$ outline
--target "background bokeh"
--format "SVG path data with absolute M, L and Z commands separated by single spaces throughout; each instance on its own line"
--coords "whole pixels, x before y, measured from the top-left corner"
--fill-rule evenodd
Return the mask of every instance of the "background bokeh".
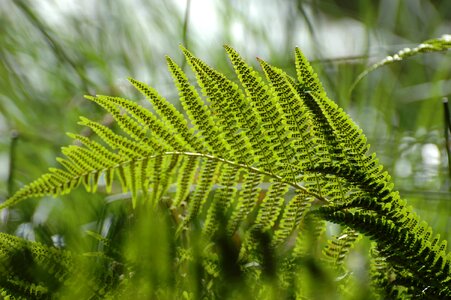
M 329 96 L 345 109 L 364 130 L 372 147 L 391 175 L 401 194 L 435 230 L 451 242 L 451 176 L 446 149 L 451 143 L 445 140 L 445 130 L 443 98 L 451 96 L 451 57 L 449 52 L 422 54 L 371 72 L 350 92 L 352 84 L 359 74 L 373 63 L 404 48 L 412 48 L 425 40 L 451 33 L 451 1 L 429 0 L 395 1 L 391 0 L 367 1 L 324 0 L 314 1 L 250 0 L 246 1 L 196 0 L 125 0 L 107 1 L 33 0 L 0 1 L 0 200 L 4 200 L 21 186 L 34 179 L 55 164 L 61 147 L 72 142 L 64 133 L 83 131 L 77 123 L 80 114 L 105 123 L 110 121 L 101 109 L 82 97 L 86 94 L 104 94 L 128 97 L 144 103 L 144 99 L 133 90 L 126 80 L 130 76 L 150 84 L 175 104 L 178 96 L 166 69 L 164 55 L 169 55 L 182 65 L 183 61 L 178 45 L 183 44 L 199 57 L 224 73 L 233 76 L 221 45 L 228 43 L 250 61 L 257 56 L 294 74 L 294 47 L 299 46 L 319 72 Z M 29 200 L 10 211 L 3 211 L 0 229 L 32 239 L 45 239 L 46 233 L 56 244 L 58 235 L 73 221 L 85 229 L 100 216 L 104 195 L 92 195 L 80 191 L 60 199 Z

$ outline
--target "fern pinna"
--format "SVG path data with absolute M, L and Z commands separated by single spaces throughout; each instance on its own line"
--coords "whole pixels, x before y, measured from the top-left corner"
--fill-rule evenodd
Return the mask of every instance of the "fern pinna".
M 348 281 L 345 272 L 344 259 L 361 233 L 374 241 L 373 279 L 374 291 L 382 297 L 410 297 L 439 298 L 451 297 L 451 255 L 446 253 L 446 242 L 432 235 L 432 229 L 417 217 L 401 198 L 374 154 L 367 153 L 369 146 L 362 132 L 346 113 L 328 98 L 316 74 L 300 50 L 295 50 L 296 79 L 259 58 L 266 80 L 240 57 L 233 48 L 224 46 L 238 77 L 240 86 L 182 48 L 185 57 L 196 77 L 198 86 L 193 85 L 177 63 L 167 56 L 167 64 L 179 93 L 183 114 L 151 87 L 132 78 L 130 83 L 147 98 L 153 107 L 153 112 L 127 99 L 100 95 L 85 97 L 101 106 L 112 115 L 120 129 L 119 133 L 98 122 L 82 117 L 80 123 L 98 135 L 99 140 L 76 134 L 68 135 L 78 142 L 61 150 L 65 157 L 57 159 L 63 168 L 51 168 L 48 173 L 20 190 L 0 206 L 4 209 L 28 198 L 69 193 L 82 183 L 87 190 L 95 192 L 99 187 L 111 194 L 115 180 L 130 196 L 133 207 L 167 205 L 176 227 L 174 239 L 184 239 L 195 228 L 200 227 L 203 239 L 223 246 L 234 254 L 231 258 L 220 251 L 214 251 L 208 242 L 203 250 L 203 268 L 211 280 L 229 274 L 243 274 L 255 278 L 277 278 L 279 289 L 285 290 L 286 295 L 305 297 L 309 295 L 299 271 L 306 266 L 309 257 L 314 257 L 314 242 L 325 239 L 325 220 L 343 225 L 343 232 L 323 246 L 324 260 L 334 264 L 335 282 L 344 289 Z M 22 294 L 26 289 L 12 280 L 2 287 L 4 293 L 14 295 L 18 289 Z M 179 262 L 192 260 L 195 255 L 190 249 L 181 247 L 177 250 Z M 227 258 L 239 268 L 227 271 Z M 1 237 L 2 247 L 6 247 L 11 238 Z M 9 256 L 6 251 L 1 264 L 6 265 Z M 266 289 L 255 291 L 263 296 Z M 105 285 L 104 290 L 115 285 Z

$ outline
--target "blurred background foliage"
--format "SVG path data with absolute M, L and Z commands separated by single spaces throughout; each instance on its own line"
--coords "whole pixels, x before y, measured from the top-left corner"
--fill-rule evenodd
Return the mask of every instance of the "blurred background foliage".
M 100 108 L 82 98 L 84 94 L 103 94 L 127 97 L 145 104 L 144 99 L 136 93 L 126 79 L 129 75 L 152 85 L 171 101 L 177 102 L 178 95 L 166 70 L 164 55 L 168 55 L 182 64 L 182 55 L 177 45 L 183 44 L 198 56 L 227 75 L 233 74 L 222 47 L 225 43 L 230 44 L 250 62 L 256 55 L 294 74 L 294 47 L 299 46 L 319 72 L 329 96 L 345 109 L 363 129 L 372 147 L 393 178 L 402 195 L 435 230 L 451 243 L 451 173 L 446 152 L 445 128 L 442 98 L 451 96 L 451 58 L 449 52 L 422 54 L 376 70 L 364 78 L 351 93 L 350 88 L 357 76 L 370 65 L 404 48 L 412 48 L 425 40 L 451 33 L 451 1 L 429 0 L 367 0 L 357 1 L 335 0 L 308 1 L 256 0 L 241 1 L 201 0 L 130 0 L 103 1 L 11 0 L 0 2 L 0 200 L 5 199 L 19 188 L 45 172 L 49 166 L 55 166 L 60 147 L 70 142 L 64 133 L 84 131 L 76 124 L 80 115 L 107 123 L 112 122 Z M 78 237 L 86 230 L 91 229 L 106 235 L 114 222 L 106 222 L 113 215 L 117 215 L 116 198 L 98 194 L 92 195 L 80 190 L 60 200 L 46 199 L 26 201 L 13 210 L 2 212 L 0 230 L 49 244 L 67 243 L 76 246 Z

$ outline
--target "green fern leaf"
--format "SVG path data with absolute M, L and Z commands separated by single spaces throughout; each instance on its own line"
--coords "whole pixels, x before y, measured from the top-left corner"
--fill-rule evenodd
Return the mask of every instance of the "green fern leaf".
M 244 100 L 244 96 L 238 86 L 224 76 L 193 56 L 190 52 L 182 47 L 184 53 L 187 60 L 190 64 L 197 77 L 199 84 L 202 88 L 203 93 L 210 101 L 213 113 L 217 117 L 217 121 L 225 135 L 224 137 L 226 141 L 231 147 L 230 151 L 233 157 L 239 157 L 239 161 L 251 166 L 254 162 L 254 154 L 250 140 L 253 134 L 249 132 L 249 125 L 247 122 L 250 116 L 243 118 L 251 112 Z
M 346 257 L 351 249 L 351 248 L 356 242 L 360 236 L 357 232 L 349 228 L 345 228 L 340 234 L 333 238 L 329 240 L 327 247 L 323 251 L 326 257 L 326 260 L 329 261 L 336 267 L 342 266 Z
M 255 225 L 260 230 L 263 232 L 267 231 L 272 228 L 273 228 L 278 218 L 282 208 L 285 201 L 283 197 L 288 191 L 288 185 L 281 183 L 276 183 L 271 185 L 267 192 L 267 194 L 264 198 L 261 204 L 261 207 L 256 218 Z
M 195 151 L 201 151 L 202 149 L 198 141 L 194 137 L 194 133 L 193 129 L 189 129 L 186 119 L 183 116 L 171 103 L 163 98 L 152 88 L 143 83 L 129 77 L 130 82 L 143 94 L 144 94 L 153 105 L 153 107 L 163 120 L 163 128 L 167 128 L 168 133 L 179 135 L 184 142 Z M 146 109 L 140 108 L 140 112 Z M 154 119 L 152 116 L 148 119 Z M 146 115 L 150 115 L 148 112 Z
M 227 230 L 230 236 L 231 235 L 236 232 L 239 226 L 246 218 L 249 214 L 257 205 L 259 201 L 261 189 L 261 185 L 264 178 L 261 174 L 257 173 L 246 173 L 243 178 L 244 184 L 242 188 L 237 202 L 236 207 L 229 221 Z
M 247 101 L 250 103 L 252 109 L 256 112 L 254 124 L 250 124 L 252 130 L 260 130 L 260 135 L 253 135 L 255 142 L 254 146 L 256 154 L 262 157 L 263 168 L 269 172 L 276 173 L 277 154 L 272 152 L 270 147 L 276 147 L 280 145 L 280 141 L 287 139 L 286 134 L 280 132 L 282 126 L 276 126 L 281 122 L 285 123 L 279 112 L 280 108 L 278 108 L 276 103 L 267 87 L 263 83 L 261 77 L 249 66 L 244 61 L 232 48 L 225 46 L 226 50 L 238 76 L 245 90 L 248 97 Z M 284 156 L 283 163 L 288 162 L 288 158 Z
M 211 111 L 203 102 L 200 96 L 195 89 L 189 82 L 186 76 L 178 65 L 168 57 L 167 58 L 168 65 L 177 87 L 180 92 L 180 100 L 192 123 L 199 132 L 200 136 L 204 138 L 205 143 L 203 143 L 209 153 L 214 154 L 220 153 L 223 155 L 228 153 L 230 146 L 226 144 L 222 134 L 211 116 Z
M 200 183 L 195 189 L 193 193 L 192 199 L 190 199 L 189 208 L 189 212 L 182 225 L 181 229 L 185 229 L 185 225 L 186 226 L 195 218 L 196 218 L 206 201 L 210 191 L 215 182 L 216 178 L 216 170 L 222 166 L 216 161 L 207 159 L 202 161 L 202 165 L 200 177 Z
M 299 49 L 295 51 L 297 80 L 261 59 L 257 59 L 266 77 L 268 83 L 229 46 L 225 47 L 241 87 L 181 47 L 185 57 L 196 77 L 201 93 L 172 59 L 167 57 L 168 67 L 179 93 L 184 112 L 180 112 L 152 88 L 134 79 L 129 80 L 150 102 L 155 113 L 127 99 L 99 95 L 86 97 L 105 109 L 115 120 L 117 130 L 83 117 L 79 123 L 94 132 L 99 141 L 81 135 L 69 134 L 77 143 L 62 149 L 64 158 L 57 158 L 62 168 L 51 168 L 49 172 L 26 186 L 0 205 L 0 209 L 11 206 L 27 198 L 68 193 L 81 184 L 89 191 L 94 192 L 104 183 L 106 192 L 111 193 L 115 185 L 119 185 L 124 193 L 130 193 L 133 207 L 148 201 L 155 207 L 162 203 L 170 208 L 178 229 L 176 236 L 185 235 L 185 231 L 200 229 L 207 241 L 204 253 L 211 253 L 199 264 L 211 278 L 217 278 L 221 269 L 221 250 L 215 249 L 215 239 L 221 240 L 221 234 L 237 240 L 236 258 L 246 272 L 257 277 L 275 278 L 279 252 L 292 251 L 284 262 L 291 271 L 293 261 L 305 261 L 314 256 L 325 238 L 325 220 L 344 225 L 346 229 L 341 236 L 331 240 L 324 252 L 337 266 L 344 267 L 343 262 L 359 232 L 368 236 L 376 242 L 381 267 L 397 277 L 394 281 L 380 272 L 375 272 L 376 283 L 389 295 L 417 296 L 425 290 L 432 296 L 451 296 L 450 282 L 451 256 L 446 254 L 446 242 L 432 234 L 432 229 L 419 218 L 394 189 L 391 179 L 373 154 L 368 154 L 369 146 L 361 130 L 340 107 L 328 98 L 315 72 Z M 27 293 L 24 281 L 11 279 L 10 284 Z M 289 273 L 285 284 L 292 285 L 297 275 Z M 38 285 L 33 291 L 45 292 L 45 286 Z M 297 238 L 294 247 L 290 241 L 296 234 Z
M 218 187 L 218 189 L 214 195 L 206 216 L 204 225 L 203 232 L 206 236 L 212 236 L 216 232 L 218 228 L 221 224 L 221 220 L 225 220 L 227 216 L 226 215 L 228 209 L 235 198 L 237 193 L 237 189 L 233 186 L 239 179 L 240 174 L 238 166 L 224 165 L 224 170 L 221 171 L 221 177 L 218 181 L 222 183 L 222 187 Z
M 312 200 L 314 199 L 302 192 L 299 192 L 296 196 L 291 199 L 287 206 L 286 206 L 277 229 L 274 233 L 273 245 L 277 246 L 284 242 L 298 227 L 302 219 L 305 215 L 305 212 L 310 208 Z

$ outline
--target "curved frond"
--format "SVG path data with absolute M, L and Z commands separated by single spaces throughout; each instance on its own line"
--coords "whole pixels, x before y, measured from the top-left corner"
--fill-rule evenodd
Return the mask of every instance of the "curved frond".
M 369 146 L 362 131 L 338 105 L 328 98 L 318 77 L 300 49 L 295 50 L 297 79 L 290 77 L 283 71 L 258 58 L 266 80 L 256 71 L 230 46 L 224 46 L 240 83 L 227 78 L 181 46 L 182 51 L 196 78 L 193 84 L 175 61 L 167 56 L 167 63 L 180 97 L 183 111 L 179 111 L 151 87 L 131 78 L 130 83 L 149 100 L 153 110 L 149 110 L 128 99 L 100 95 L 85 97 L 103 107 L 116 121 L 111 127 L 82 116 L 79 123 L 94 133 L 93 137 L 69 133 L 75 143 L 62 149 L 63 157 L 57 158 L 61 168 L 50 168 L 49 172 L 22 188 L 0 205 L 2 210 L 28 198 L 69 193 L 80 185 L 92 193 L 101 190 L 111 193 L 116 185 L 129 194 L 134 208 L 145 202 L 169 208 L 176 228 L 176 239 L 191 242 L 187 231 L 199 229 L 206 241 L 207 259 L 198 265 L 212 278 L 216 278 L 221 267 L 228 262 L 236 268 L 233 272 L 257 277 L 277 278 L 279 262 L 288 269 L 284 285 L 298 286 L 295 263 L 316 269 L 310 261 L 323 246 L 325 255 L 338 267 L 345 267 L 343 262 L 360 233 L 369 236 L 376 244 L 377 258 L 373 265 L 383 271 L 374 271 L 375 282 L 390 296 L 401 294 L 414 297 L 424 293 L 432 297 L 451 297 L 451 255 L 446 252 L 446 242 L 433 235 L 432 229 L 415 214 L 394 188 L 391 178 L 373 154 L 368 154 Z M 326 220 L 343 225 L 345 229 L 340 236 L 332 238 L 324 249 Z M 25 290 L 23 282 L 10 279 L 1 285 L 16 288 L 22 293 L 47 293 L 44 285 L 38 284 L 30 290 Z M 181 263 L 194 258 L 189 249 L 178 249 Z M 222 247 L 233 249 L 233 257 L 221 256 Z M 394 281 L 382 273 L 387 270 L 396 277 Z M 430 47 L 448 47 L 448 42 Z

